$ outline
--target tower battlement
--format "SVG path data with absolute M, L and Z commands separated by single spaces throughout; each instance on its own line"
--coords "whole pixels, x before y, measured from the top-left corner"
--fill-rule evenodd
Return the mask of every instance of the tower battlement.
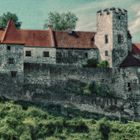
M 111 8 L 105 8 L 107 9 L 97 11 L 97 14 L 101 15 L 105 14 L 110 15 L 108 14 L 114 13 L 118 14 L 125 15 L 127 14 L 127 10 L 118 8 L 113 8 L 115 7 Z

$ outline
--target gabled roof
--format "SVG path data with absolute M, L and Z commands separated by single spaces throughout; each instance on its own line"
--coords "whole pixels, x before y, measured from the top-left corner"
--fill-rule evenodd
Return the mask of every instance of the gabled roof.
M 138 53 L 140 56 L 140 44 L 132 44 L 132 53 L 137 55 Z
M 136 67 L 140 66 L 140 60 L 136 58 L 130 53 L 129 53 L 127 57 L 125 59 L 120 65 L 120 67 Z
M 1 40 L 1 43 L 5 43 L 10 44 L 8 43 L 15 44 L 24 44 L 24 40 L 22 36 L 21 35 L 20 30 L 16 29 L 16 28 L 13 21 L 11 19 L 8 23 L 6 28 L 4 32 L 3 33 Z

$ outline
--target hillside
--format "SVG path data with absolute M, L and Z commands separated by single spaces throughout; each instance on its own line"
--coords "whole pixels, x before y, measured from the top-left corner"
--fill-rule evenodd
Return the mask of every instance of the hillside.
M 1 100 L 0 105 L 0 140 L 82 140 L 80 139 L 87 140 L 139 140 L 140 136 L 140 123 L 138 122 L 132 122 L 124 123 L 117 121 L 111 121 L 104 118 L 104 119 L 97 120 L 84 118 L 80 117 L 73 117 L 69 118 L 59 115 L 55 115 L 47 112 L 44 108 L 38 107 L 34 105 L 26 105 L 26 106 L 15 103 L 10 101 L 2 102 Z

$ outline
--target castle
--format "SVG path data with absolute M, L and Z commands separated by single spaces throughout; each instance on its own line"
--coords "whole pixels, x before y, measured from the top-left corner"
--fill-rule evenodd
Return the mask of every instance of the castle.
M 5 30 L 0 29 L 0 94 L 5 97 L 19 99 L 25 99 L 37 101 L 54 101 L 58 102 L 59 99 L 65 101 L 73 103 L 75 102 L 83 103 L 84 98 L 80 101 L 79 97 L 73 98 L 72 93 L 79 92 L 81 87 L 87 83 L 95 81 L 96 82 L 109 87 L 119 98 L 115 98 L 114 105 L 119 105 L 125 101 L 125 105 L 131 103 L 127 99 L 132 96 L 137 105 L 133 112 L 129 111 L 129 115 L 132 116 L 136 115 L 136 109 L 137 111 L 137 117 L 140 118 L 140 109 L 139 111 L 140 102 L 140 44 L 132 43 L 132 37 L 128 29 L 127 10 L 116 8 L 112 8 L 108 9 L 97 11 L 97 32 L 68 31 L 54 31 L 50 26 L 48 30 L 32 30 L 16 29 L 16 28 L 12 20 L 9 21 Z M 90 69 L 81 67 L 90 59 L 95 59 L 99 61 L 108 61 L 110 68 L 102 69 L 94 68 Z M 90 98 L 84 102 L 88 103 L 93 106 L 95 98 Z M 107 99 L 105 100 L 104 106 L 112 105 L 112 99 L 109 104 Z M 94 106 L 93 111 L 98 111 L 101 109 L 96 110 Z M 90 107 L 88 106 L 83 108 L 86 109 Z M 79 108 L 83 106 L 80 105 Z M 78 99 L 78 101 L 74 101 Z

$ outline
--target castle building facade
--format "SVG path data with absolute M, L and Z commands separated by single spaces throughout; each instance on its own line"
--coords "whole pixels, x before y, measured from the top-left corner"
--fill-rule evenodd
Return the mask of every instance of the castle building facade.
M 80 66 L 86 63 L 88 59 L 95 59 L 99 61 L 104 61 L 104 60 L 108 61 L 111 68 L 128 67 L 140 67 L 140 44 L 136 44 L 132 43 L 132 38 L 130 33 L 128 30 L 128 26 L 127 11 L 123 9 L 115 8 L 111 8 L 109 9 L 101 10 L 97 12 L 97 31 L 95 32 L 69 31 L 71 32 L 63 31 L 54 31 L 51 27 L 47 30 L 32 30 L 16 29 L 15 25 L 14 25 L 13 21 L 9 21 L 7 26 L 5 30 L 0 30 L 0 51 L 1 49 L 0 58 L 0 71 L 10 73 L 13 77 L 17 75 L 22 75 L 24 69 L 24 65 L 29 63 L 30 64 L 57 64 L 78 65 Z

